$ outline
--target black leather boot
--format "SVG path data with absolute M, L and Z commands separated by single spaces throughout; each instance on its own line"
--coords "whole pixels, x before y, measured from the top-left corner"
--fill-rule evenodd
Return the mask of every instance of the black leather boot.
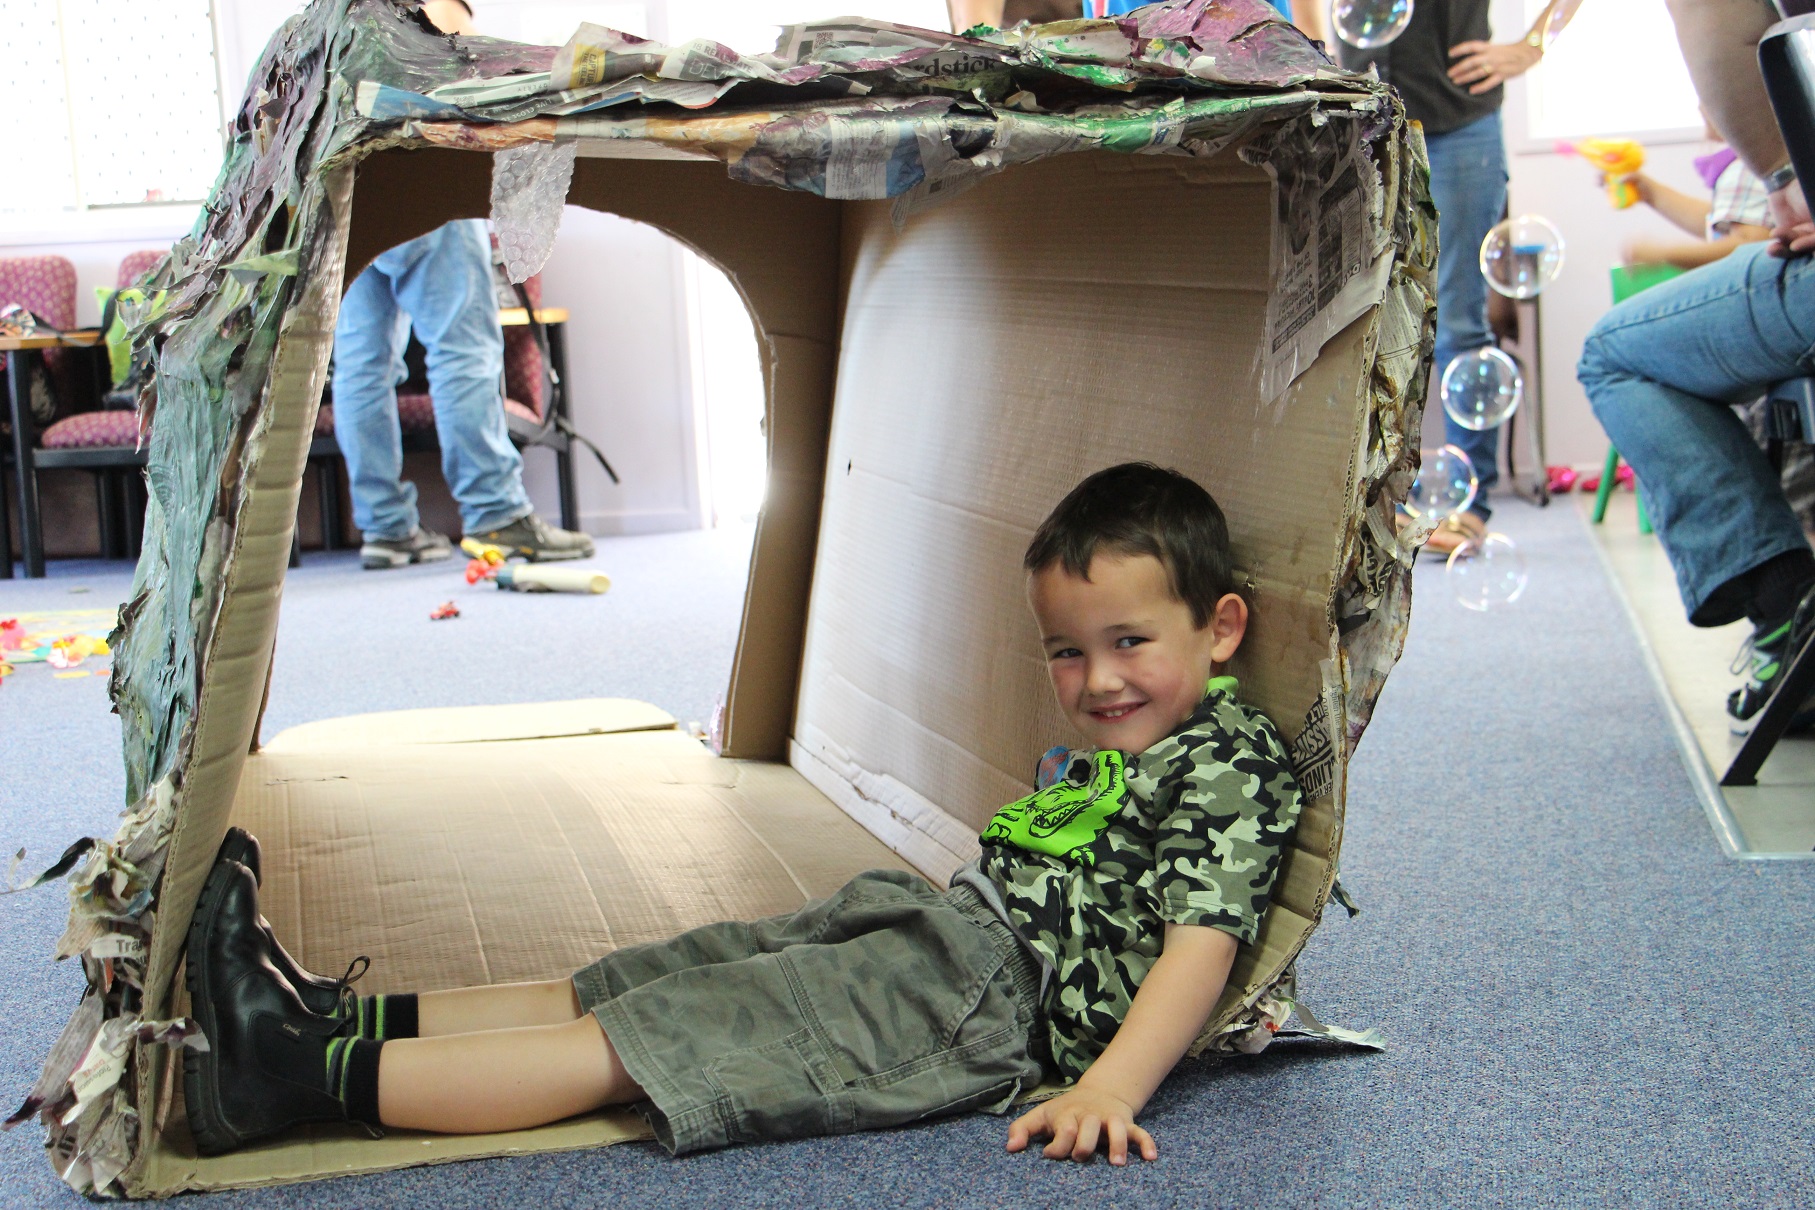
M 185 1106 L 199 1154 L 219 1154 L 304 1123 L 346 1120 L 341 1101 L 327 1091 L 322 1057 L 329 1039 L 342 1029 L 342 1020 L 311 1013 L 272 963 L 267 931 L 259 927 L 256 883 L 248 867 L 231 860 L 217 862 L 202 890 L 188 936 L 187 979 L 192 1011 L 209 1043 L 208 1052 L 185 1052 Z
M 311 1012 L 324 1016 L 341 1015 L 348 987 L 361 976 L 369 965 L 369 959 L 358 957 L 339 980 L 314 974 L 302 968 L 282 947 L 261 914 L 257 922 L 267 935 L 271 962 Z M 261 883 L 260 848 L 257 839 L 240 827 L 230 827 L 217 855 L 217 861 L 235 861 L 247 867 L 256 883 Z

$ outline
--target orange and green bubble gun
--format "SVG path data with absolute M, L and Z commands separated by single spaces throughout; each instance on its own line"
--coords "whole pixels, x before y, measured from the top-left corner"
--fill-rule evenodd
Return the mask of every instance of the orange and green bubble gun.
M 1638 188 L 1629 178 L 1639 172 L 1645 162 L 1645 150 L 1639 142 L 1627 139 L 1582 138 L 1574 141 L 1559 141 L 1556 148 L 1559 153 L 1578 155 L 1592 163 L 1604 174 L 1609 201 L 1615 209 L 1627 209 L 1639 200 Z
M 470 558 L 465 575 L 469 585 L 486 579 L 502 589 L 531 592 L 566 592 L 600 594 L 609 590 L 610 580 L 607 575 L 592 568 L 551 567 L 540 564 L 508 563 L 504 550 L 467 537 L 461 541 L 461 548 Z

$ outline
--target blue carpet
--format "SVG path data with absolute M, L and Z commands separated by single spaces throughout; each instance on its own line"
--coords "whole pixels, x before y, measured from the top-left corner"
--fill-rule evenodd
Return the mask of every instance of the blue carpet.
M 1283 1042 L 1258 1057 L 1184 1063 L 1143 1116 L 1162 1148 L 1159 1163 L 1115 1171 L 1002 1154 L 1003 1123 L 981 1116 L 882 1134 L 739 1149 L 675 1162 L 648 1145 L 458 1165 L 209 1198 L 221 1206 L 769 1205 L 1399 1206 L 1814 1205 L 1815 1009 L 1811 1009 L 1815 865 L 1739 865 L 1719 856 L 1625 622 L 1573 510 L 1510 504 L 1495 517 L 1528 555 L 1532 584 L 1511 609 L 1476 615 L 1452 600 L 1440 564 L 1420 568 L 1411 640 L 1352 769 L 1343 873 L 1364 914 L 1330 917 L 1301 962 L 1301 992 L 1328 1021 L 1381 1028 L 1391 1049 L 1377 1056 Z M 606 541 L 597 560 L 617 581 L 607 598 L 519 598 L 468 590 L 443 568 L 361 576 L 346 557 L 313 555 L 289 580 L 266 733 L 315 717 L 412 706 L 601 695 L 637 696 L 702 722 L 725 679 L 740 606 L 745 535 L 692 534 Z M 33 668 L 0 688 L 0 843 L 48 855 L 79 832 L 109 828 L 118 805 L 117 734 L 99 681 L 52 681 Z M 61 894 L 52 888 L 0 899 L 1 1088 L 22 1093 L 80 988 L 80 973 L 42 960 L 62 926 Z M 46 583 L 0 583 L 0 612 L 81 606 L 125 590 L 120 568 L 63 563 Z M 0 1139 L 0 1205 L 76 1205 L 39 1154 L 40 1130 L 28 1125 Z M 430 625 L 427 610 L 452 595 L 466 616 Z

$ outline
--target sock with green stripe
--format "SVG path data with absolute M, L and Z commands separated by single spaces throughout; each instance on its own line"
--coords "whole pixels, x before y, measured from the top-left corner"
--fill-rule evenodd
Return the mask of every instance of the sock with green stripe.
M 398 1038 L 418 1037 L 418 1004 L 416 994 L 362 996 L 356 1000 L 352 1017 L 348 1024 L 352 1026 L 350 1036 L 379 1041 Z
M 327 1036 L 298 1029 L 295 1025 L 267 1019 L 258 1029 L 257 1053 L 259 1065 L 266 1074 L 300 1087 L 323 1091 L 339 1101 L 346 1119 L 380 1127 L 378 1111 L 378 1073 L 383 1042 L 347 1035 Z
M 342 1101 L 348 1120 L 379 1127 L 378 1078 L 382 1042 L 363 1038 L 337 1037 L 328 1040 L 325 1049 L 324 1074 L 328 1091 Z

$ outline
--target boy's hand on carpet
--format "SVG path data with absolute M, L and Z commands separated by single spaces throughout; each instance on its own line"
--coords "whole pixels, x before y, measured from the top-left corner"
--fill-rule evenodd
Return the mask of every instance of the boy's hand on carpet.
M 1083 1162 L 1092 1159 L 1101 1145 L 1106 1143 L 1110 1164 L 1126 1165 L 1130 1141 L 1137 1144 L 1141 1158 L 1148 1161 L 1157 1160 L 1157 1147 L 1149 1133 L 1134 1123 L 1135 1111 L 1130 1105 L 1107 1092 L 1076 1086 L 1057 1097 L 1037 1105 L 1009 1125 L 1008 1152 L 1024 1151 L 1031 1139 L 1051 1136 L 1042 1153 L 1051 1160 L 1070 1158 Z

